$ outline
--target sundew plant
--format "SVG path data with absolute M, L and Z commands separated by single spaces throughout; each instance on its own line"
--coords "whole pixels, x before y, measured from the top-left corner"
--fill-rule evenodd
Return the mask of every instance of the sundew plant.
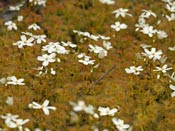
M 175 0 L 1 0 L 0 3 L 0 105 L 0 131 L 175 131 Z

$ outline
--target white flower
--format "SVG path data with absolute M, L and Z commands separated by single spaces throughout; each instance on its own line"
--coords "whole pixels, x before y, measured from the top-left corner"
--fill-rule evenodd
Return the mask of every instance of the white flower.
M 63 46 L 61 46 L 59 42 L 49 42 L 49 44 L 45 46 L 42 47 L 43 52 L 44 51 L 48 51 L 48 53 L 52 53 L 63 54 L 69 54 L 70 51 L 69 50 L 65 50 L 67 49 Z
M 122 29 L 126 29 L 127 27 L 127 25 L 125 24 L 120 24 L 120 22 L 115 22 L 115 24 L 110 26 L 112 27 L 110 28 L 112 28 L 116 31 L 120 31 Z
M 12 106 L 14 102 L 13 101 L 13 97 L 7 97 L 6 103 L 10 106 Z
M 18 46 L 18 48 L 23 48 L 25 45 L 26 44 L 20 41 L 18 41 L 12 44 L 15 46 Z
M 175 86 L 171 84 L 169 87 L 174 91 L 171 93 L 171 97 L 174 97 L 175 95 Z
M 166 9 L 172 13 L 175 13 L 175 2 L 171 2 L 167 4 L 166 5 Z
M 158 39 L 163 39 L 168 37 L 167 33 L 165 31 L 157 30 Z
M 19 49 L 20 48 L 23 48 L 23 46 L 31 46 L 35 45 L 32 43 L 34 40 L 33 36 L 32 38 L 31 36 L 28 40 L 27 37 L 24 35 L 21 36 L 21 41 L 17 41 L 16 43 L 13 43 L 13 45 L 17 45 Z
M 141 29 L 146 26 L 148 26 L 148 24 L 146 24 L 146 22 L 144 18 L 140 17 L 139 17 L 137 25 L 136 23 L 135 26 L 136 27 L 135 31 L 139 31 Z
M 6 125 L 10 128 L 17 128 L 20 130 L 18 131 L 23 131 L 23 127 L 21 127 L 29 121 L 29 119 L 24 119 L 26 120 L 20 119 L 15 119 L 15 120 L 7 122 Z
M 152 71 L 159 71 L 163 73 L 165 73 L 170 70 L 173 69 L 172 67 L 168 68 L 168 65 L 164 64 L 166 65 L 163 65 L 163 67 L 154 67 L 157 69 Z
M 5 124 L 10 128 L 18 128 L 19 130 L 20 131 L 24 131 L 21 129 L 23 129 L 22 125 L 23 125 L 29 121 L 29 119 L 24 120 L 22 119 L 16 119 L 12 121 L 10 121 L 7 123 Z
M 41 42 L 46 42 L 46 35 L 35 35 L 34 38 L 36 39 L 36 43 L 39 44 L 43 43 Z
M 171 15 L 170 16 L 166 15 L 165 17 L 166 17 L 168 21 L 174 21 L 175 19 L 175 13 L 171 13 Z
M 114 118 L 112 118 L 112 121 L 113 123 L 119 131 L 127 131 L 130 127 L 130 125 L 128 124 L 124 124 L 124 121 L 120 119 Z
M 100 112 L 100 116 L 108 116 L 106 115 L 110 116 L 114 116 L 117 111 L 118 113 L 118 109 L 116 108 L 111 109 L 108 107 L 99 107 L 98 110 Z
M 94 106 L 89 104 L 90 105 L 86 106 L 87 107 L 83 110 L 88 114 L 94 115 L 96 113 L 94 112 L 95 110 Z
M 76 112 L 84 111 L 86 107 L 85 102 L 81 100 L 79 101 L 77 102 L 79 103 L 75 103 L 71 101 L 72 102 L 69 102 L 72 107 L 73 105 L 73 110 Z
M 101 59 L 105 57 L 106 55 L 107 57 L 107 51 L 103 48 L 99 46 L 95 45 L 96 46 L 90 45 L 89 46 L 90 49 L 88 50 L 91 52 L 97 53 L 99 58 Z
M 1 115 L 0 117 L 5 120 L 5 123 L 10 123 L 8 122 L 12 121 L 16 120 L 19 116 L 18 115 L 14 115 L 10 113 L 5 114 L 7 115 Z
M 19 22 L 23 21 L 23 16 L 18 16 L 17 19 L 18 23 Z
M 42 56 L 38 56 L 37 58 L 39 61 L 43 61 L 42 65 L 44 66 L 48 66 L 49 63 L 52 63 L 56 61 L 55 59 L 56 55 L 57 54 L 53 53 L 49 55 L 47 54 L 43 54 Z
M 124 17 L 127 15 L 129 16 L 133 16 L 131 14 L 127 13 L 128 11 L 128 9 L 126 9 L 120 8 L 116 10 L 111 13 L 115 14 L 115 18 L 118 18 L 119 16 Z
M 1 115 L 1 118 L 5 120 L 5 124 L 10 128 L 17 128 L 20 130 L 18 131 L 23 131 L 23 127 L 22 126 L 30 120 L 28 119 L 24 119 L 26 120 L 20 119 L 17 118 L 20 116 L 16 115 L 12 115 L 11 113 L 7 113 L 6 115 Z
M 57 45 L 61 45 L 60 44 L 59 42 L 49 42 L 48 45 L 46 45 L 42 47 L 42 51 L 47 51 L 48 53 L 52 53 L 56 52 L 56 49 L 55 49 Z
M 147 36 L 152 37 L 156 32 L 155 28 L 154 30 L 153 27 L 154 26 L 146 25 L 140 30 L 140 32 L 144 32 L 142 33 L 149 35 Z
M 152 16 L 156 17 L 156 14 L 150 10 L 142 10 L 143 12 L 140 17 L 145 18 L 150 18 L 148 17 Z
M 10 31 L 14 29 L 14 30 L 18 30 L 17 29 L 16 23 L 15 23 L 11 21 L 8 21 L 3 24 L 8 27 L 6 28 Z
M 32 23 L 29 27 L 28 25 L 28 29 L 38 30 L 41 29 L 40 26 L 38 26 L 35 22 L 33 25 Z
M 171 80 L 173 81 L 175 82 L 175 73 L 174 71 L 171 75 L 170 77 L 169 75 L 170 79 L 172 79 L 169 81 L 171 82 Z
M 25 85 L 25 83 L 23 83 L 24 79 L 23 78 L 17 79 L 16 76 L 9 76 L 11 77 L 7 77 L 7 84 L 12 85 Z
M 93 40 L 98 41 L 99 37 L 100 36 L 96 36 L 91 34 L 89 37 L 89 38 Z
M 50 114 L 49 110 L 56 110 L 56 107 L 51 106 L 47 106 L 49 105 L 49 100 L 45 100 L 42 105 L 39 104 L 35 102 L 32 102 L 32 104 L 29 104 L 29 108 L 36 109 L 42 109 L 45 115 L 49 115 Z
M 145 48 L 144 51 L 146 53 L 142 53 L 142 55 L 148 57 L 149 59 L 153 59 L 155 61 L 156 60 L 160 60 L 161 58 L 162 53 L 163 54 L 161 50 L 156 51 L 156 48 L 151 48 L 150 52 L 149 50 Z
M 115 4 L 115 1 L 113 0 L 99 0 L 101 3 L 110 5 Z
M 54 49 L 53 47 L 53 52 L 55 52 L 59 54 L 69 54 L 70 51 L 65 49 L 65 47 L 60 45 L 55 45 Z
M 125 68 L 126 73 L 130 74 L 139 75 L 142 70 L 143 72 L 143 70 L 142 66 L 134 67 L 136 66 L 130 66 L 129 68 Z
M 111 46 L 111 42 L 107 41 L 103 41 L 103 46 L 107 49 L 105 50 L 109 50 L 114 47 Z
M 78 62 L 83 63 L 85 65 L 94 65 L 95 60 L 89 60 L 92 58 L 89 56 L 84 56 L 84 59 L 80 60 L 78 60 Z

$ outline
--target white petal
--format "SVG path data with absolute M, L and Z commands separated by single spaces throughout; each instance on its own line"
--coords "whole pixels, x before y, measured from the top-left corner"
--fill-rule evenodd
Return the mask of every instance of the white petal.
M 43 111 L 45 115 L 49 115 L 49 110 L 47 108 L 43 108 Z
M 45 100 L 43 104 L 44 107 L 47 107 L 49 104 L 49 100 Z
M 171 84 L 169 87 L 173 90 L 175 91 L 175 86 Z
M 46 108 L 48 108 L 48 109 L 52 110 L 56 110 L 56 107 L 50 106 Z

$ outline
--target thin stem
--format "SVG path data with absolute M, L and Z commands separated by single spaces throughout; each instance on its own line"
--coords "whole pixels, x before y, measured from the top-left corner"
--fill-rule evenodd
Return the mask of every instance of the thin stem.
M 90 90 L 92 87 L 93 86 L 99 83 L 100 83 L 100 81 L 104 79 L 115 67 L 115 65 L 114 65 L 106 72 L 97 80 L 88 87 L 87 95 L 88 93 L 89 95 Z M 82 94 L 81 92 L 80 95 Z
M 114 65 L 106 72 L 97 80 L 88 87 L 90 88 L 94 85 L 95 85 L 99 83 L 112 71 L 115 67 L 115 65 Z

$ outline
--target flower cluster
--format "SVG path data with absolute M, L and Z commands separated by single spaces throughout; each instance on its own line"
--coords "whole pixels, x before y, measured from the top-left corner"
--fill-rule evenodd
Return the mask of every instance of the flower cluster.
M 165 17 L 166 17 L 168 21 L 175 21 L 175 1 L 169 0 L 161 0 L 166 3 L 165 7 L 167 10 L 169 14 L 170 12 L 170 15 L 166 15 Z
M 90 104 L 87 106 L 84 101 L 79 101 L 76 103 L 75 103 L 71 101 L 68 103 L 73 107 L 73 111 L 75 112 L 79 112 L 84 111 L 86 113 L 91 115 L 95 118 L 99 118 L 98 114 L 96 113 L 95 112 L 95 108 L 91 105 Z
M 4 24 L 7 28 L 8 31 L 17 30 L 18 28 L 16 23 L 12 21 L 12 19 L 11 18 L 7 18 L 4 23 Z M 25 2 L 23 0 L 23 2 L 15 6 L 9 6 L 9 10 L 10 12 L 13 11 L 11 12 L 16 11 L 20 11 L 22 7 L 23 7 Z M 16 18 L 18 22 L 24 21 L 23 20 L 23 16 L 19 15 L 20 16 L 16 16 L 18 17 Z
M 0 116 L 3 120 L 4 119 L 6 126 L 12 129 L 18 128 L 19 131 L 23 131 L 23 125 L 27 123 L 28 121 L 29 123 L 29 119 L 24 119 L 18 118 L 19 116 L 18 115 L 14 115 L 10 113 L 5 114 L 7 115 L 2 115 Z M 29 130 L 27 129 L 29 128 L 25 128 L 25 131 Z
M 90 32 L 85 32 L 74 30 L 72 31 L 80 36 L 81 36 L 85 37 L 82 39 L 81 37 L 80 41 L 81 43 L 88 38 L 91 40 L 96 41 L 94 42 L 101 40 L 102 40 L 102 46 L 104 47 L 98 46 L 100 45 L 95 45 L 89 44 L 89 49 L 88 49 L 89 51 L 94 53 L 97 54 L 98 54 L 98 58 L 102 59 L 107 56 L 108 52 L 111 48 L 113 48 L 110 41 L 109 42 L 110 38 L 111 37 L 107 37 L 102 35 L 95 35 L 88 33 Z M 86 53 L 78 53 L 77 57 L 80 59 L 77 61 L 85 65 L 94 65 L 95 60 L 92 60 L 91 56 L 87 56 Z M 98 64 L 93 67 L 93 68 L 97 68 L 99 64 Z
M 50 64 L 48 63 L 61 62 L 61 59 L 58 57 L 61 55 L 65 55 L 69 54 L 70 50 L 66 49 L 66 47 L 69 47 L 75 49 L 73 48 L 77 47 L 76 45 L 70 42 L 65 42 L 61 41 L 63 42 L 50 42 L 46 45 L 42 47 L 42 51 L 45 52 L 41 55 L 43 56 L 39 56 L 38 55 L 37 60 L 42 62 L 42 66 L 44 66 L 39 68 L 40 72 L 39 75 L 44 74 L 47 74 L 47 68 L 45 72 L 46 73 L 42 73 L 44 72 L 41 70 L 45 69 L 42 67 L 46 67 Z M 51 74 L 53 74 L 54 76 L 55 72 L 53 68 L 52 67 L 51 70 Z
M 109 55 L 110 51 L 113 47 L 110 41 L 111 37 L 100 35 L 95 35 L 91 33 L 74 30 L 73 29 L 73 33 L 77 34 L 77 36 L 69 36 L 72 41 L 63 41 L 51 40 L 49 39 L 50 33 L 48 33 L 48 40 L 45 34 L 38 34 L 36 35 L 30 32 L 21 32 L 22 34 L 19 41 L 13 43 L 14 46 L 16 46 L 24 51 L 26 46 L 31 47 L 35 45 L 41 47 L 41 54 L 38 55 L 36 59 L 41 63 L 41 67 L 32 69 L 39 71 L 38 76 L 47 74 L 49 72 L 57 78 L 56 74 L 58 70 L 57 69 L 57 64 L 69 58 L 69 56 L 75 55 L 75 59 L 84 66 L 91 66 L 91 73 L 94 69 L 99 67 L 99 61 L 105 58 Z M 169 87 L 172 92 L 170 97 L 175 97 L 175 74 L 173 65 L 167 62 L 167 57 L 164 56 L 162 50 L 159 50 L 149 45 L 141 45 L 143 51 L 137 54 L 138 60 L 131 66 L 125 69 L 126 74 L 132 74 L 137 76 L 141 79 L 149 80 L 153 78 L 161 83 L 161 80 L 169 78 L 168 83 L 164 83 L 164 85 Z M 84 101 L 80 100 L 77 103 L 70 101 L 70 105 L 72 106 L 72 110 L 70 113 L 70 121 L 74 123 L 78 123 L 81 118 L 79 117 L 89 116 L 82 120 L 87 121 L 94 121 L 92 127 L 93 131 L 110 131 L 111 129 L 121 131 L 131 131 L 132 127 L 124 122 L 124 120 L 120 119 L 116 114 L 120 111 L 118 107 L 98 106 L 98 108 L 90 104 L 86 105 Z M 151 25 L 146 22 L 150 17 L 157 18 L 156 14 L 150 10 L 145 10 L 143 9 L 141 14 L 138 19 L 138 21 L 135 25 L 135 31 L 138 31 L 152 38 L 156 35 L 158 39 L 163 39 L 168 37 L 168 35 L 165 31 L 155 28 L 156 26 Z M 19 118 L 19 115 L 14 115 L 10 113 L 6 113 L 6 115 L 0 115 L 0 118 L 4 120 L 5 126 L 7 128 L 10 128 L 11 130 L 28 131 L 34 130 L 35 131 L 42 131 L 37 124 L 33 129 L 26 128 L 23 126 L 31 120 L 27 119 L 23 119 Z M 112 12 L 117 20 L 114 24 L 110 25 L 111 28 L 117 32 L 128 28 L 128 25 L 119 21 L 126 17 L 133 17 L 133 14 L 128 13 L 130 9 L 120 8 L 113 11 Z M 50 101 L 46 98 L 41 105 L 35 101 L 28 104 L 28 110 L 33 109 L 28 112 L 35 110 L 39 110 L 43 111 L 46 116 L 50 115 L 50 110 L 55 111 L 58 109 L 54 106 L 49 106 Z M 168 12 L 168 15 L 162 14 L 162 16 L 165 16 L 168 21 L 175 21 L 175 1 L 171 0 L 161 0 L 166 3 L 165 7 Z M 0 79 L 0 84 L 9 85 L 26 85 L 23 78 L 19 78 L 18 80 L 16 76 L 8 76 L 10 77 Z M 38 14 L 41 13 L 41 18 L 44 13 L 38 11 L 41 7 L 45 7 L 47 0 L 28 0 L 26 6 L 35 9 L 29 5 L 38 5 L 37 9 L 35 10 Z M 27 26 L 28 30 L 33 31 L 44 32 L 44 24 L 39 23 L 35 22 Z M 7 28 L 8 31 L 14 30 L 18 30 L 17 24 L 11 20 L 5 21 L 4 24 Z M 7 95 L 5 102 L 8 107 L 12 107 L 14 104 L 14 98 L 16 101 L 16 96 Z M 9 11 L 20 11 L 24 3 L 14 6 L 9 6 Z M 115 0 L 99 0 L 101 3 L 111 5 L 115 4 Z M 24 17 L 20 15 L 14 18 L 18 22 L 22 22 Z M 108 124 L 110 124 L 114 127 L 104 127 L 103 122 L 104 121 Z M 171 51 L 175 51 L 175 46 L 167 48 Z M 161 24 L 161 20 L 157 20 L 157 25 Z M 81 2 L 82 6 L 86 7 L 83 2 Z M 46 32 L 50 29 L 46 27 Z M 81 39 L 77 42 L 77 37 Z M 141 87 L 138 91 L 142 92 Z M 66 3 L 60 2 L 64 5 Z M 41 27 L 43 24 L 43 30 Z M 46 79 L 49 77 L 45 77 Z M 107 118 L 107 122 L 105 121 Z M 57 42 L 50 42 L 55 41 Z M 6 130 L 8 129 L 1 129 Z
M 132 15 L 130 13 L 126 13 L 130 10 L 126 9 L 120 8 L 116 10 L 111 13 L 115 14 L 115 18 L 121 17 L 120 16 L 124 18 L 126 15 L 131 17 Z M 122 29 L 126 29 L 128 26 L 126 24 L 122 23 L 122 24 L 118 21 L 116 21 L 115 24 L 111 25 L 111 28 L 118 32 L 119 31 Z
M 99 123 L 98 122 L 99 119 L 100 121 L 100 117 L 105 117 L 109 116 L 109 118 L 112 117 L 111 120 L 116 128 L 117 129 L 120 131 L 131 131 L 132 129 L 132 127 L 128 124 L 124 124 L 124 121 L 118 118 L 114 117 L 115 115 L 119 110 L 118 108 L 114 108 L 110 109 L 109 107 L 98 107 L 98 112 L 99 112 L 98 114 L 94 106 L 93 105 L 89 105 L 87 106 L 84 101 L 81 100 L 76 103 L 75 103 L 71 101 L 70 102 L 71 107 L 72 105 L 73 110 L 74 111 L 70 113 L 71 117 L 74 117 L 70 119 L 75 122 L 77 122 L 79 120 L 79 116 L 78 116 L 77 112 L 83 112 L 89 115 L 91 115 L 95 118 L 97 119 L 95 119 L 97 122 L 95 123 Z M 99 131 L 98 127 L 94 125 L 95 126 L 92 126 L 93 131 Z M 106 128 L 104 129 L 102 130 L 104 131 L 110 131 Z
M 36 44 L 46 43 L 46 38 L 47 38 L 45 34 L 42 34 L 42 35 L 35 35 L 29 32 L 22 32 L 22 34 L 26 35 L 34 39 L 34 43 L 36 43 Z M 35 27 L 36 28 L 36 27 Z M 36 30 L 36 29 L 35 30 Z
M 162 50 L 155 50 L 157 49 L 148 45 L 141 45 L 142 49 L 143 47 L 144 52 L 137 54 L 139 58 L 139 59 L 144 60 L 142 61 L 146 64 L 149 64 L 144 68 L 148 68 L 149 65 L 150 67 L 153 72 L 157 72 L 157 79 L 161 79 L 160 78 L 161 75 L 165 76 L 169 76 L 171 82 L 172 79 L 174 83 L 175 80 L 174 77 L 174 71 L 173 73 L 170 77 L 169 72 L 169 71 L 174 69 L 172 67 L 168 67 L 168 64 L 165 64 L 167 57 L 164 57 L 162 56 L 163 54 Z M 133 66 L 128 67 L 130 68 L 125 68 L 126 73 L 130 74 L 139 75 L 141 71 L 145 70 L 141 67 L 143 66 L 137 66 L 139 67 Z M 174 87 L 171 83 L 170 87 L 174 92 Z M 175 96 L 173 91 L 173 93 L 170 95 L 173 97 Z M 158 65 L 160 66 L 157 66 Z
M 166 32 L 162 30 L 154 29 L 154 28 L 153 26 L 148 24 L 147 22 L 146 24 L 146 19 L 147 19 L 152 16 L 156 18 L 157 16 L 155 13 L 150 10 L 141 10 L 143 11 L 139 17 L 138 21 L 139 22 L 135 24 L 136 29 L 135 30 L 135 31 L 139 31 L 143 33 L 144 34 L 148 35 L 149 37 L 153 37 L 155 33 L 156 34 L 157 34 L 158 39 L 163 39 L 168 37 L 167 33 Z M 160 23 L 159 21 L 158 24 Z
M 22 39 L 18 41 L 13 43 L 14 46 L 18 46 L 18 48 L 24 48 L 25 46 L 29 46 L 30 47 L 36 44 L 40 44 L 44 42 L 45 44 L 46 40 L 46 35 L 35 35 L 29 32 L 22 32 L 21 38 Z

